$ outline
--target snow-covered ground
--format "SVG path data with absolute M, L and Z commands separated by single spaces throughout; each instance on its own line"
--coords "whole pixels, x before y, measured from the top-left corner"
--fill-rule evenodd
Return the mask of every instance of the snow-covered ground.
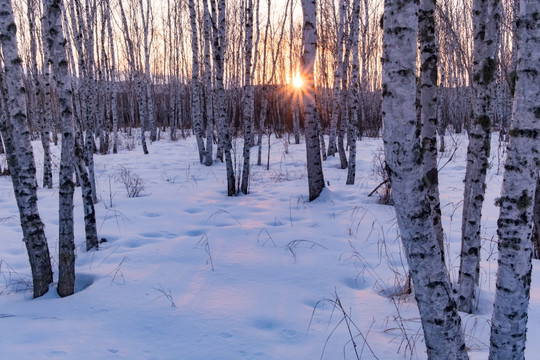
M 345 186 L 346 170 L 340 170 L 338 159 L 331 158 L 323 164 L 327 186 L 318 200 L 308 203 L 304 145 L 286 144 L 286 140 L 272 138 L 270 170 L 253 164 L 249 196 L 226 197 L 225 165 L 217 163 L 210 168 L 199 164 L 194 138 L 173 142 L 164 140 L 151 144 L 145 157 L 139 145 L 115 155 L 94 156 L 99 202 L 96 206 L 99 236 L 106 240 L 97 251 L 85 252 L 80 191 L 76 192 L 77 293 L 61 300 L 53 287 L 43 298 L 31 299 L 28 258 L 24 247 L 10 177 L 0 177 L 0 359 L 292 359 L 356 359 L 354 341 L 359 359 L 426 359 L 415 299 L 404 294 L 408 269 L 401 251 L 393 207 L 378 204 L 378 196 L 367 196 L 380 182 L 372 170 L 372 160 L 382 147 L 381 139 L 364 139 L 358 144 L 357 185 Z M 487 359 L 496 266 L 496 221 L 498 213 L 493 200 L 499 195 L 502 176 L 495 140 L 483 221 L 482 282 L 478 316 L 462 315 L 471 359 Z M 465 136 L 447 136 L 448 151 L 441 156 L 441 197 L 448 248 L 448 266 L 454 281 L 457 275 L 466 142 Z M 57 189 L 39 189 L 39 205 L 56 267 L 58 230 Z M 533 340 L 540 329 L 540 295 L 538 263 L 535 259 L 529 323 L 528 359 L 540 352 L 540 344 Z M 140 197 L 129 198 L 117 175 L 124 169 L 145 181 Z M 40 143 L 34 143 L 39 169 L 41 165 Z M 54 148 L 56 166 L 59 160 L 59 149 Z M 236 142 L 237 155 L 242 143 Z

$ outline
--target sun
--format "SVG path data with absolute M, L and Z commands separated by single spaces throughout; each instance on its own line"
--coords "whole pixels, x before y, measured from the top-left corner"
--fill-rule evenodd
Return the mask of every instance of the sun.
M 298 89 L 302 88 L 303 84 L 303 80 L 299 73 L 297 72 L 294 76 L 292 80 L 292 85 L 297 89 Z

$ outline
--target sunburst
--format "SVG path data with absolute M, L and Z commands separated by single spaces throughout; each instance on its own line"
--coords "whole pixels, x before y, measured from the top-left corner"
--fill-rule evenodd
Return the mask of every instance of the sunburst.
M 300 89 L 303 87 L 304 83 L 303 79 L 298 71 L 292 78 L 292 86 L 299 90 Z

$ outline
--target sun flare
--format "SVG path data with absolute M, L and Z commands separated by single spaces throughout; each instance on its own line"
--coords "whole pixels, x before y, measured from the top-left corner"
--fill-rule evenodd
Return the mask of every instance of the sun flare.
M 292 84 L 295 88 L 299 89 L 302 88 L 303 84 L 303 80 L 299 73 L 297 72 L 294 76 L 292 80 Z

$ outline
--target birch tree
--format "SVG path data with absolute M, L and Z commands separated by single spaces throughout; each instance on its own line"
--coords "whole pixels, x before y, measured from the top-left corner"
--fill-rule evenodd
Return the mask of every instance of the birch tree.
M 143 36 L 144 62 L 144 69 L 145 73 L 144 79 L 146 94 L 146 111 L 148 119 L 148 125 L 150 132 L 150 141 L 156 141 L 157 137 L 155 120 L 155 106 L 152 94 L 152 80 L 150 66 L 150 48 L 152 44 L 154 31 L 153 30 L 153 12 L 150 0 L 146 0 L 146 10 L 144 6 L 143 0 L 139 0 L 140 13 L 141 17 Z
M 113 39 L 113 31 L 111 17 L 111 11 L 110 0 L 104 2 L 104 8 L 106 22 L 109 47 L 111 63 L 110 68 L 111 96 L 111 107 L 113 123 L 113 152 L 115 155 L 118 151 L 118 126 L 119 110 L 117 100 L 118 86 L 116 78 L 116 64 L 115 47 Z
M 205 160 L 205 151 L 202 127 L 202 115 L 200 87 L 199 56 L 199 45 L 197 21 L 197 13 L 196 13 L 194 0 L 189 0 L 190 21 L 192 33 L 191 41 L 192 43 L 192 78 L 191 86 L 192 90 L 191 103 L 192 106 L 191 111 L 192 126 L 196 138 L 199 154 L 199 159 L 202 164 Z
M 422 145 L 416 133 L 417 119 L 415 105 L 416 82 L 417 24 L 418 2 L 411 0 L 385 0 L 384 17 L 382 72 L 384 140 L 386 162 L 390 172 L 392 187 L 392 196 L 394 201 L 398 224 L 415 292 L 415 296 L 421 319 L 428 358 L 433 359 L 468 359 L 461 327 L 461 322 L 452 293 L 452 287 L 437 242 L 431 217 L 431 211 L 424 182 L 424 173 L 421 167 L 416 165 L 422 163 Z
M 44 230 L 44 225 L 40 217 L 37 205 L 37 193 L 36 170 L 27 120 L 25 101 L 25 89 L 23 78 L 22 62 L 17 45 L 17 28 L 14 18 L 11 0 L 0 0 L 0 40 L 3 56 L 4 73 L 3 100 L 5 115 L 2 120 L 1 128 L 7 149 L 11 153 L 8 157 L 8 163 L 13 183 L 15 196 L 19 210 L 20 220 L 23 236 L 29 258 L 32 275 L 34 297 L 43 296 L 48 290 L 48 286 L 53 280 L 53 276 L 48 245 Z
M 268 109 L 268 95 L 267 72 L 267 65 L 268 40 L 270 25 L 271 4 L 271 0 L 267 0 L 267 21 L 265 27 L 264 37 L 263 41 L 262 62 L 261 80 L 262 86 L 260 94 L 261 103 L 259 117 L 259 127 L 257 143 L 258 149 L 257 165 L 262 165 L 262 140 Z M 256 28 L 259 29 L 259 15 L 257 15 Z M 257 31 L 256 46 L 258 46 L 259 40 L 259 33 Z M 257 6 L 257 14 L 260 12 L 259 6 Z
M 351 118 L 348 125 L 348 133 L 349 155 L 348 170 L 346 184 L 349 185 L 353 185 L 355 181 L 356 167 L 356 143 L 358 127 L 358 115 L 360 102 L 359 95 L 359 48 L 359 28 L 360 6 L 360 0 L 353 0 L 353 8 L 351 30 L 350 37 L 352 41 L 349 41 L 350 45 L 352 42 L 353 60 L 351 74 L 350 94 L 351 104 Z
M 92 202 L 97 203 L 97 197 L 95 181 L 94 161 L 93 154 L 96 147 L 94 138 L 95 124 L 97 117 L 97 105 L 98 83 L 95 74 L 96 61 L 94 53 L 95 23 L 97 16 L 97 0 L 85 0 L 85 20 L 82 16 L 82 10 L 79 14 L 79 25 L 84 38 L 84 53 L 80 53 L 81 61 L 86 62 L 86 72 L 84 76 L 85 99 L 83 101 L 85 109 L 84 115 L 86 131 L 85 134 L 85 160 L 89 176 L 91 187 Z
M 309 199 L 311 201 L 316 199 L 320 194 L 325 186 L 322 165 L 319 137 L 319 130 L 315 102 L 314 66 L 316 57 L 317 45 L 317 27 L 316 0 L 302 0 L 303 24 L 303 54 L 301 60 L 302 79 L 305 84 L 305 89 L 303 99 L 305 126 L 306 150 L 308 179 Z
M 531 277 L 533 246 L 531 240 L 536 187 L 539 178 L 540 148 L 538 137 L 540 129 L 540 3 L 536 0 L 521 0 L 518 23 L 518 54 L 517 77 L 514 104 L 513 124 L 509 133 L 510 138 L 500 201 L 500 213 L 498 221 L 498 231 L 499 239 L 498 246 L 499 254 L 494 309 L 492 319 L 489 360 L 524 359 Z
M 217 6 L 217 19 L 214 17 L 214 36 L 213 49 L 215 72 L 215 85 L 214 89 L 217 102 L 216 110 L 217 116 L 217 121 L 219 132 L 219 141 L 223 150 L 226 167 L 227 187 L 228 196 L 232 196 L 236 194 L 235 178 L 231 152 L 231 136 L 227 119 L 227 112 L 226 91 L 224 85 L 225 52 L 226 40 L 226 13 L 225 0 L 219 0 Z M 216 5 L 211 1 L 214 7 Z
M 471 313 L 476 309 L 479 278 L 481 238 L 481 215 L 486 185 L 485 181 L 489 163 L 492 120 L 496 82 L 495 77 L 498 66 L 496 40 L 498 29 L 498 0 L 473 0 L 474 50 L 474 70 L 472 83 L 474 92 L 473 115 L 469 130 L 469 142 L 467 150 L 467 157 L 462 223 L 462 237 L 461 260 L 459 278 L 458 306 L 461 311 Z
M 243 133 L 244 137 L 243 154 L 243 161 L 241 187 L 242 193 L 247 194 L 248 192 L 250 169 L 250 151 L 252 135 L 252 129 L 254 106 L 254 96 L 253 79 L 252 58 L 253 36 L 253 0 L 246 0 L 244 11 L 245 33 L 245 40 L 244 49 L 245 63 L 243 103 Z
M 207 2 L 203 2 L 204 22 L 204 62 L 205 84 L 205 108 L 207 121 L 206 128 L 206 140 L 205 163 L 206 166 L 211 166 L 213 162 L 213 146 L 214 132 L 213 128 L 214 118 L 213 94 L 212 90 L 213 84 L 213 69 L 211 61 L 212 56 L 211 51 L 210 42 L 212 38 L 212 26 Z
M 431 207 L 432 216 L 438 243 L 444 259 L 444 235 L 442 225 L 438 183 L 437 154 L 437 115 L 438 93 L 437 80 L 438 82 L 438 55 L 439 51 L 438 47 L 437 34 L 435 28 L 435 20 L 436 0 L 420 0 L 419 17 L 420 68 L 420 100 L 421 128 L 422 146 L 424 150 L 423 165 L 425 173 L 425 179 L 427 183 L 428 197 Z
M 300 124 L 299 107 L 300 109 L 298 92 L 294 90 L 291 94 L 291 109 L 293 120 L 293 130 L 294 134 L 295 144 L 300 144 Z M 298 71 L 297 67 L 293 65 L 293 55 L 294 33 L 294 5 L 295 1 L 290 1 L 290 24 L 289 28 L 290 34 L 289 55 L 290 83 L 294 82 L 293 81 L 294 73 Z
M 62 0 L 43 0 L 44 13 L 43 24 L 44 28 L 43 33 L 46 37 L 44 43 L 48 50 L 49 57 L 46 61 L 52 66 L 54 79 L 58 89 L 62 133 L 61 158 L 59 179 L 59 265 L 58 294 L 63 297 L 74 293 L 75 275 L 75 255 L 73 209 L 73 202 L 74 184 L 72 180 L 73 170 L 74 129 L 72 107 L 72 89 L 65 47 L 66 43 L 63 33 L 62 19 L 63 5 Z
M 53 188 L 50 142 L 49 123 L 51 122 L 50 111 L 50 98 L 44 98 L 44 94 L 43 87 L 40 81 L 40 75 L 38 69 L 37 39 L 38 35 L 36 20 L 36 13 L 35 0 L 29 0 L 27 4 L 27 8 L 30 43 L 30 67 L 33 74 L 35 89 L 34 93 L 29 92 L 29 103 L 36 108 L 37 114 L 37 122 L 40 133 L 40 137 L 44 155 L 43 158 L 43 187 Z M 47 87 L 49 87 L 49 76 L 48 66 L 44 66 L 44 79 Z M 42 107 L 37 104 L 43 98 L 44 106 Z
M 336 137 L 340 114 L 343 118 L 344 109 L 340 107 L 341 103 L 342 89 L 340 87 L 342 83 L 341 78 L 343 74 L 343 51 L 346 34 L 345 26 L 346 26 L 347 13 L 349 0 L 340 0 L 339 5 L 339 21 L 337 31 L 337 36 L 334 79 L 333 90 L 333 102 L 332 115 L 330 127 L 329 141 L 327 153 L 328 156 L 334 156 L 337 150 Z

